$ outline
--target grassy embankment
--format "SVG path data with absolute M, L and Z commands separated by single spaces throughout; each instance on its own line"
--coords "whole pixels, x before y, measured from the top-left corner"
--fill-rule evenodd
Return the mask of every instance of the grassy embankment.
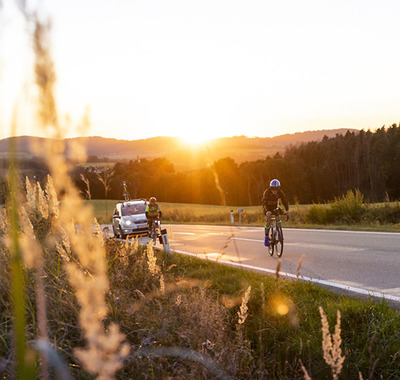
M 39 345 L 37 338 L 65 362 L 64 372 L 69 372 L 76 378 L 90 378 L 107 370 L 117 373 L 117 378 L 136 378 L 140 379 L 171 378 L 292 379 L 309 378 L 317 379 L 340 378 L 400 378 L 400 313 L 383 302 L 356 299 L 333 293 L 304 281 L 289 281 L 272 277 L 175 254 L 167 256 L 162 252 L 154 253 L 151 246 L 144 248 L 110 240 L 103 242 L 101 235 L 93 235 L 91 216 L 70 187 L 71 201 L 64 200 L 58 209 L 51 186 L 44 192 L 38 187 L 33 188 L 27 183 L 26 213 L 20 215 L 22 226 L 21 245 L 25 262 L 24 267 L 27 301 L 24 325 L 13 330 L 13 298 L 10 289 L 16 278 L 8 275 L 11 265 L 6 236 L 17 229 L 8 223 L 4 209 L 1 219 L 0 259 L 4 271 L 0 275 L 0 306 L 2 311 L 0 319 L 0 374 L 8 377 L 13 375 L 13 334 L 17 331 L 26 333 L 25 349 L 31 365 L 52 373 L 53 356 L 42 355 L 40 362 L 30 347 Z M 301 277 L 301 263 L 297 271 Z M 326 324 L 325 314 L 331 327 Z
M 213 378 L 212 374 L 241 379 L 253 378 L 266 379 L 296 379 L 305 378 L 301 364 L 313 379 L 330 379 L 332 368 L 324 361 L 324 352 L 329 356 L 327 345 L 323 349 L 319 308 L 323 308 L 328 318 L 333 336 L 338 309 L 341 316 L 341 331 L 337 330 L 336 342 L 341 346 L 336 356 L 344 359 L 340 378 L 355 378 L 395 378 L 400 376 L 400 350 L 398 344 L 400 337 L 400 312 L 390 308 L 385 302 L 363 301 L 333 293 L 303 281 L 290 281 L 241 270 L 178 255 L 167 257 L 162 253 L 157 254 L 158 269 L 152 274 L 144 274 L 143 258 L 140 253 L 133 256 L 126 253 L 124 244 L 110 242 L 112 283 L 113 294 L 119 297 L 113 304 L 114 317 L 119 322 L 131 343 L 141 351 L 143 360 L 127 364 L 124 374 L 129 377 L 134 369 L 143 374 L 151 368 L 151 378 L 163 375 L 198 378 Z M 214 371 L 211 366 L 202 370 L 192 352 L 201 352 L 213 361 L 222 372 Z M 248 302 L 244 302 L 246 290 L 250 292 Z M 179 347 L 178 351 L 169 351 L 171 347 Z M 192 359 L 186 362 L 181 359 L 186 356 Z M 123 264 L 124 257 L 128 257 L 128 262 Z M 158 356 L 162 352 L 169 358 Z M 117 281 L 116 272 L 122 276 Z M 141 293 L 132 297 L 138 289 Z

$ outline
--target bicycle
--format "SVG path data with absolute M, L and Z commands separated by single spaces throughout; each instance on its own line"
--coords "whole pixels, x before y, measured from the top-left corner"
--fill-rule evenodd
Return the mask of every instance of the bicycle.
M 156 245 L 157 238 L 160 236 L 161 232 L 160 220 L 159 219 L 155 219 L 154 221 L 153 219 L 152 227 L 150 233 L 150 239 L 153 240 L 153 245 Z
M 268 251 L 271 257 L 274 253 L 274 250 L 279 258 L 282 256 L 284 243 L 283 232 L 280 215 L 288 215 L 279 207 L 278 207 L 272 211 L 271 224 L 268 233 L 268 238 L 269 240 Z

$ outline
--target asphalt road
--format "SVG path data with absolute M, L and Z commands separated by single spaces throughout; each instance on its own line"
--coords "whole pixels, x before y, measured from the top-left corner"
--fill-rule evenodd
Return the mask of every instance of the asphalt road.
M 400 233 L 364 232 L 320 230 L 305 230 L 284 228 L 284 251 L 281 259 L 280 276 L 296 277 L 298 272 L 303 279 L 345 291 L 385 298 L 400 303 Z M 167 228 L 170 242 L 171 250 L 182 253 L 218 261 L 228 264 L 275 274 L 279 259 L 275 256 L 270 257 L 264 244 L 264 229 L 259 227 L 213 226 L 197 225 L 172 225 Z

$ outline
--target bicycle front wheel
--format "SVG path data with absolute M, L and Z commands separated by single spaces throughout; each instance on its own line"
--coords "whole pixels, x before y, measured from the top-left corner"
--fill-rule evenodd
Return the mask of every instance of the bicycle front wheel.
M 268 236 L 269 240 L 268 251 L 271 257 L 272 255 L 273 257 L 275 243 L 274 240 L 275 233 L 274 232 L 274 228 L 272 225 L 269 230 Z
M 283 252 L 283 241 L 284 243 L 283 234 L 283 230 L 281 225 L 280 223 L 276 225 L 277 230 L 277 234 L 275 243 L 276 245 L 276 254 L 279 258 L 282 256 Z

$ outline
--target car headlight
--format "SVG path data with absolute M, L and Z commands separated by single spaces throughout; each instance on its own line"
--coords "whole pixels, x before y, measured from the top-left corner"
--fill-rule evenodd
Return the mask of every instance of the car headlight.
M 124 224 L 127 226 L 131 225 L 133 223 L 129 220 L 127 220 L 127 222 L 126 220 Z

